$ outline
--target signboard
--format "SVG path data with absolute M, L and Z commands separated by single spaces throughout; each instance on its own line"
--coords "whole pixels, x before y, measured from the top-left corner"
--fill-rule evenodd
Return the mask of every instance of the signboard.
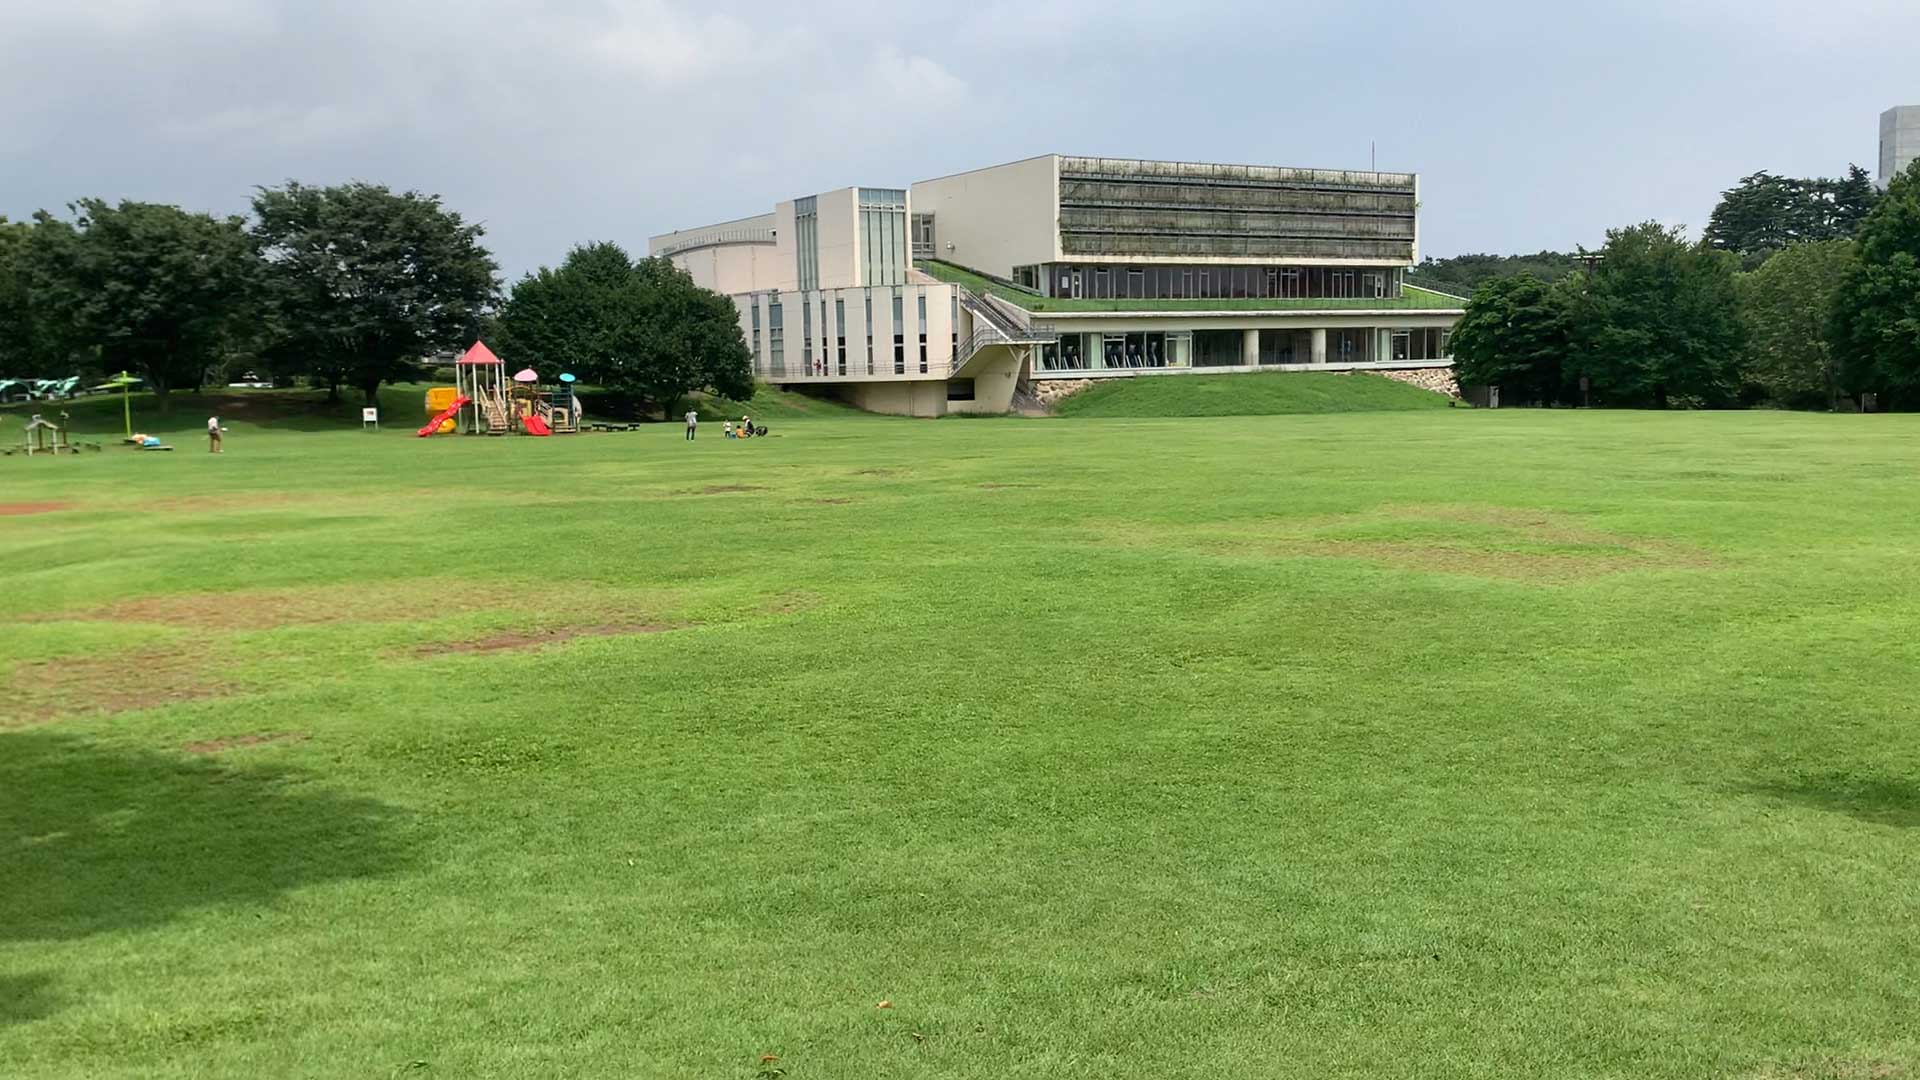
M 378 428 L 378 409 L 375 407 L 363 407 L 362 411 L 363 429 L 369 427 Z

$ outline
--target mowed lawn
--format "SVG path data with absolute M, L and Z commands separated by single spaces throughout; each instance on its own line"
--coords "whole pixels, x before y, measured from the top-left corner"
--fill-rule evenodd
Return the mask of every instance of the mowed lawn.
M 1437 410 L 1336 416 L 1019 421 L 794 420 L 745 445 L 667 428 L 572 438 L 486 440 L 236 427 L 221 458 L 184 433 L 177 453 L 0 462 L 0 893 L 0 1077 L 61 1077 L 1610 1077 L 1885 1078 L 1920 1073 L 1920 417 Z

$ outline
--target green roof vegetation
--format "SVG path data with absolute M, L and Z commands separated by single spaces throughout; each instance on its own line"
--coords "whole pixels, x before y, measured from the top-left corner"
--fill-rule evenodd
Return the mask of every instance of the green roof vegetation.
M 1446 408 L 1450 401 L 1445 396 L 1372 373 L 1271 372 L 1153 377 L 1109 378 L 1063 400 L 1056 409 L 1059 415 L 1080 418 L 1113 417 L 1184 417 L 1367 412 Z
M 1402 298 L 1220 299 L 1170 300 L 1049 298 L 958 265 L 937 260 L 919 260 L 916 267 L 942 281 L 963 285 L 977 293 L 992 293 L 1035 313 L 1194 311 L 1457 310 L 1464 307 L 1467 299 L 1404 284 Z

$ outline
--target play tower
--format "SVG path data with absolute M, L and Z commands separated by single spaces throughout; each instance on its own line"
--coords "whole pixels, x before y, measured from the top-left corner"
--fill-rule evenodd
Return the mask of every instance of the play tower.
M 509 433 L 509 416 L 506 403 L 506 379 L 503 362 L 482 342 L 476 342 L 455 364 L 457 394 L 471 403 L 461 411 L 465 422 L 462 427 L 467 434 L 483 433 L 501 435 Z

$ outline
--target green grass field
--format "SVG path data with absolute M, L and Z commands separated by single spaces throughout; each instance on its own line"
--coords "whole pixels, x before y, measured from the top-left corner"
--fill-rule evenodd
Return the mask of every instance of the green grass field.
M 676 427 L 562 439 L 459 439 L 238 424 L 219 458 L 184 430 L 178 452 L 0 463 L 0 1077 L 160 1077 L 1348 1077 L 1889 1078 L 1920 1071 L 1920 747 L 1912 683 L 1920 663 L 1920 417 L 1437 410 L 1237 419 L 1073 419 L 966 423 L 794 417 L 763 441 L 685 443 Z
M 1080 418 L 1241 416 L 1446 409 L 1450 400 L 1439 394 L 1370 373 L 1352 374 L 1299 372 L 1104 379 L 1058 403 L 1058 414 Z

